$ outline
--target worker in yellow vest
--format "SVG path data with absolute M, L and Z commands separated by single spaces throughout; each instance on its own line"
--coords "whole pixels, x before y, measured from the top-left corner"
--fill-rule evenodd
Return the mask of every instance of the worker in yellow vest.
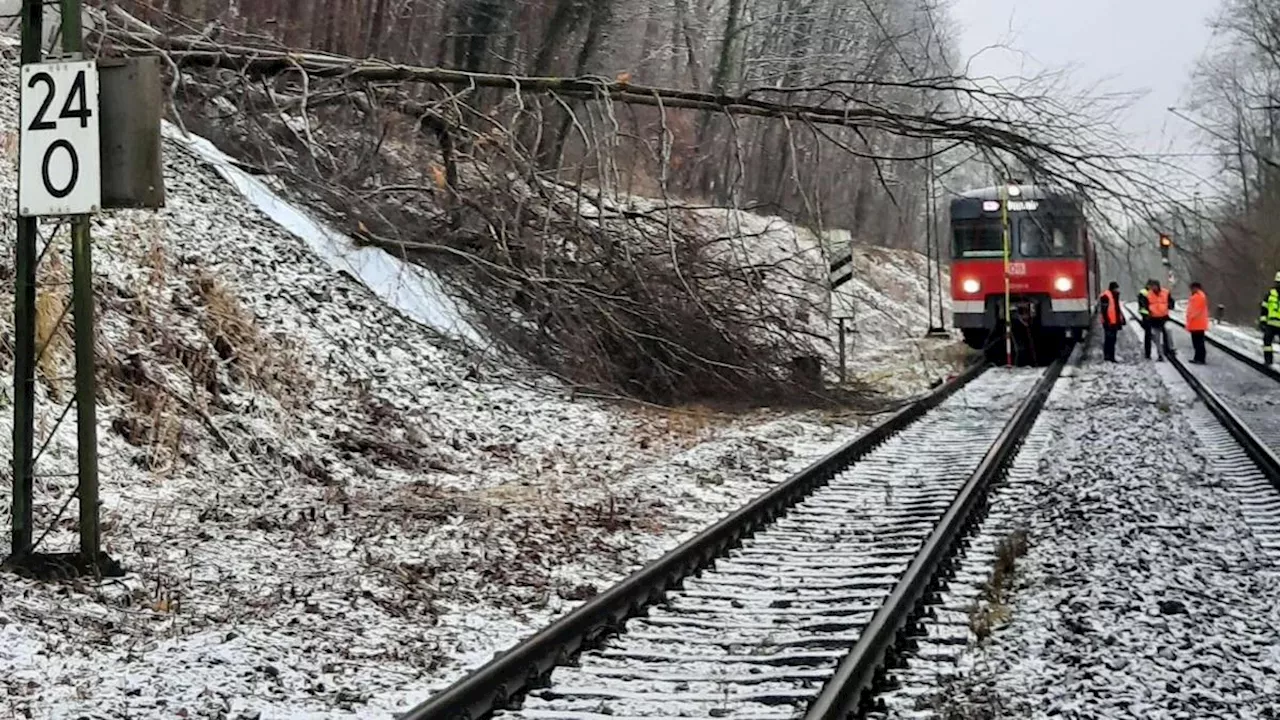
M 1149 279 L 1146 283 L 1138 292 L 1138 304 L 1140 324 L 1144 329 L 1144 335 L 1147 327 L 1149 317 L 1148 298 L 1151 286 L 1157 281 L 1153 279 Z
M 1261 305 L 1261 312 L 1259 320 L 1259 328 L 1263 333 L 1263 348 L 1264 364 L 1271 365 L 1273 361 L 1273 344 L 1277 338 L 1280 338 L 1280 271 L 1274 276 L 1275 284 L 1268 292 Z

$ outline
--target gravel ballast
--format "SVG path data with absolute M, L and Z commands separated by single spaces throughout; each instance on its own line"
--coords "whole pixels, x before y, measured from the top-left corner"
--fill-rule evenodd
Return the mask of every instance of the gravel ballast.
M 1041 464 L 1043 471 L 1023 510 L 1031 548 L 1019 564 L 1010 603 L 1010 621 L 962 659 L 963 677 L 946 689 L 943 718 L 1278 718 L 1280 710 L 1280 568 L 1259 542 L 1242 512 L 1240 491 L 1226 473 L 1219 472 L 1189 419 L 1196 410 L 1172 368 L 1142 362 L 1131 336 L 1124 336 L 1120 366 L 1091 361 L 1070 379 L 1072 393 L 1056 392 L 1049 408 L 1060 433 Z

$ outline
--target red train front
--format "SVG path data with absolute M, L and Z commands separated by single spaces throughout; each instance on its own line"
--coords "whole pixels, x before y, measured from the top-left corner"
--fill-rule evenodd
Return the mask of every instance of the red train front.
M 1044 363 L 1058 355 L 1068 334 L 1078 338 L 1091 323 L 1093 300 L 1099 293 L 1096 259 L 1082 205 L 1075 197 L 1029 185 L 1016 184 L 970 191 L 951 201 L 950 218 L 952 237 L 951 287 L 954 325 L 962 330 L 966 341 L 972 348 L 985 350 L 991 358 L 1004 360 L 1006 316 L 1010 321 L 1015 359 L 1019 362 Z M 1009 313 L 1005 309 L 1006 287 L 1004 267 L 1007 240 L 1009 257 L 1008 289 Z

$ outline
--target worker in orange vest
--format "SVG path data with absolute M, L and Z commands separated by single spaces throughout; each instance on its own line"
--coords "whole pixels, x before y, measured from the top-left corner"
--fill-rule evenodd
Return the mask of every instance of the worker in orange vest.
M 1113 281 L 1109 285 L 1108 289 L 1102 293 L 1099 299 L 1099 313 L 1104 333 L 1104 341 L 1103 348 L 1105 361 L 1116 362 L 1115 352 L 1118 333 L 1125 323 L 1125 317 L 1119 301 L 1119 284 Z
M 1150 359 L 1153 334 L 1158 332 L 1161 340 L 1157 346 L 1157 359 L 1162 361 L 1166 355 L 1172 355 L 1172 347 L 1165 327 L 1169 316 L 1169 311 L 1173 308 L 1174 303 L 1167 289 L 1161 288 L 1159 282 L 1155 280 L 1151 280 L 1146 291 L 1146 304 L 1148 313 L 1144 337 L 1144 355 L 1146 359 Z
M 1205 364 L 1206 358 L 1205 334 L 1209 327 L 1209 312 L 1207 298 L 1200 283 L 1194 282 L 1190 284 L 1191 291 L 1185 313 L 1185 326 L 1190 334 L 1194 351 L 1191 363 L 1198 364 Z

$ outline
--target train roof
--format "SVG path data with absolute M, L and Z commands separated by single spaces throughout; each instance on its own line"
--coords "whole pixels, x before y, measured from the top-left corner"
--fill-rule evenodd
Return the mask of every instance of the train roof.
M 1072 194 L 1059 189 L 1033 184 L 1017 184 L 1020 192 L 1017 198 L 1023 200 L 1037 200 L 1076 201 L 1076 197 Z M 996 185 L 964 191 L 956 200 L 1001 200 L 1003 190 L 1002 186 Z

